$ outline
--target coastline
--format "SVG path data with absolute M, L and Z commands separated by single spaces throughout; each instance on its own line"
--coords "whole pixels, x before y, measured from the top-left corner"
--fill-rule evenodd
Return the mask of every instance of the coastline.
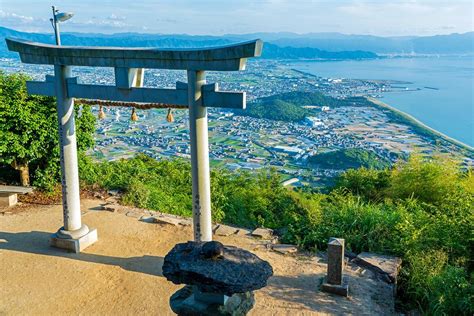
M 418 130 L 422 130 L 423 134 L 434 138 L 437 137 L 457 146 L 464 150 L 467 150 L 470 154 L 474 154 L 474 148 L 464 143 L 446 135 L 430 127 L 409 114 L 397 109 L 392 106 L 377 99 L 372 97 L 365 97 L 368 101 L 381 108 L 388 110 L 404 121 L 408 125 L 413 127 Z

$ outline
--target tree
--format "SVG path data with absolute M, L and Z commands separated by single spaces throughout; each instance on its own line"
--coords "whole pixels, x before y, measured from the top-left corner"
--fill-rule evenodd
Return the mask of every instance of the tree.
M 0 163 L 9 165 L 19 171 L 21 185 L 26 186 L 30 185 L 31 166 L 35 168 L 35 178 L 45 174 L 45 169 L 52 179 L 59 180 L 59 156 L 56 105 L 54 97 L 28 95 L 25 82 L 31 78 L 23 74 L 6 74 L 0 71 Z M 78 117 L 76 108 L 78 149 L 83 151 L 92 146 L 95 119 L 90 112 L 90 107 L 84 107 L 81 117 Z

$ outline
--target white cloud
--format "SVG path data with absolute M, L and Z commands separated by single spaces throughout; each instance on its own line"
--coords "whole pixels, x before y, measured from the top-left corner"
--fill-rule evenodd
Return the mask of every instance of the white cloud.
M 75 12 L 74 18 L 64 24 L 63 31 L 108 33 L 128 31 L 132 32 L 210 34 L 266 32 L 280 32 L 284 31 L 300 33 L 319 32 L 335 32 L 359 34 L 388 35 L 426 35 L 440 33 L 465 32 L 473 30 L 473 5 L 471 1 L 463 0 L 396 0 L 390 1 L 368 0 L 242 0 L 139 0 L 132 7 L 128 0 L 83 0 L 64 2 L 60 9 Z M 49 18 L 52 9 L 36 0 L 1 0 L 0 25 L 26 31 L 39 28 L 44 32 L 50 32 Z M 91 15 L 91 6 L 95 9 Z
M 115 14 L 111 14 L 111 15 L 107 17 L 107 19 L 112 20 L 116 20 L 121 21 L 126 20 L 126 17 L 124 16 L 120 16 Z
M 25 23 L 29 23 L 35 20 L 33 17 L 29 16 L 17 15 L 19 14 L 7 12 L 0 10 L 0 17 L 2 22 L 8 22 Z

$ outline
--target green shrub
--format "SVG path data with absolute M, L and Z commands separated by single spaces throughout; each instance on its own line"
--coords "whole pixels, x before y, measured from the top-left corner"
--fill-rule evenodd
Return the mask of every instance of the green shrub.
M 468 278 L 467 274 L 464 268 L 458 267 L 448 264 L 449 257 L 446 252 L 439 250 L 431 250 L 424 252 L 412 253 L 406 257 L 408 262 L 403 271 L 400 285 L 404 288 L 405 296 L 415 300 L 422 312 L 431 315 L 471 315 L 474 311 L 474 289 Z
M 389 196 L 402 199 L 412 197 L 424 202 L 436 205 L 442 203 L 450 195 L 455 193 L 460 187 L 460 171 L 458 163 L 454 160 L 442 157 L 430 158 L 423 157 L 420 155 L 411 155 L 407 161 L 400 161 L 392 170 L 390 182 Z
M 335 188 L 328 194 L 286 189 L 282 186 L 280 176 L 273 170 L 263 170 L 253 174 L 216 169 L 211 172 L 212 211 L 213 220 L 246 227 L 264 226 L 281 230 L 283 234 L 283 241 L 297 244 L 304 248 L 324 250 L 330 237 L 345 237 L 347 248 L 355 252 L 368 251 L 398 255 L 404 260 L 400 278 L 400 294 L 410 308 L 415 307 L 428 314 L 468 314 L 472 309 L 472 239 L 474 196 L 473 178 L 470 170 L 461 172 L 456 163 L 443 159 L 425 160 L 416 156 L 398 164 L 393 170 L 380 171 L 365 169 L 349 170 L 340 177 Z M 132 205 L 187 216 L 192 214 L 190 163 L 180 160 L 155 160 L 144 155 L 139 155 L 132 159 L 96 163 L 82 155 L 80 160 L 81 176 L 83 184 L 124 191 L 123 202 Z
M 398 207 L 391 205 L 375 204 L 366 202 L 351 194 L 345 194 L 336 191 L 328 195 L 321 195 L 310 200 L 309 198 L 294 200 L 302 210 L 298 219 L 289 225 L 288 241 L 297 243 L 303 247 L 325 249 L 328 239 L 335 236 L 343 236 L 346 241 L 346 247 L 356 252 L 367 251 L 392 252 L 393 245 L 399 239 L 393 228 L 399 220 Z
M 336 188 L 347 190 L 353 194 L 360 196 L 368 200 L 379 201 L 385 197 L 385 191 L 388 187 L 390 183 L 390 172 L 387 170 L 379 170 L 363 168 L 357 169 L 350 169 L 341 174 L 336 183 Z

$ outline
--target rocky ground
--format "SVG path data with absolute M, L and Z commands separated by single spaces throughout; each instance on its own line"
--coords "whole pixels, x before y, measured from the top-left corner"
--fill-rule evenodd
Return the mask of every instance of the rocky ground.
M 172 315 L 169 305 L 169 297 L 181 287 L 168 282 L 162 275 L 161 268 L 164 256 L 177 243 L 192 239 L 192 226 L 189 220 L 159 214 L 137 209 L 119 206 L 114 203 L 103 206 L 107 202 L 99 199 L 82 199 L 83 221 L 90 227 L 98 229 L 99 241 L 80 254 L 69 253 L 49 247 L 49 236 L 62 225 L 62 206 L 58 204 L 51 205 L 23 204 L 0 212 L 0 315 L 113 315 Z M 319 288 L 327 268 L 324 254 L 295 252 L 294 247 L 275 244 L 270 234 L 262 238 L 249 235 L 249 231 L 223 226 L 215 226 L 215 239 L 227 244 L 250 250 L 273 266 L 274 276 L 270 278 L 268 286 L 256 292 L 256 305 L 250 315 L 334 315 L 343 314 L 366 315 L 394 315 L 393 278 L 393 261 L 368 254 L 347 261 L 345 272 L 349 279 L 350 298 L 346 298 L 320 292 Z M 269 232 L 261 231 L 264 235 Z

